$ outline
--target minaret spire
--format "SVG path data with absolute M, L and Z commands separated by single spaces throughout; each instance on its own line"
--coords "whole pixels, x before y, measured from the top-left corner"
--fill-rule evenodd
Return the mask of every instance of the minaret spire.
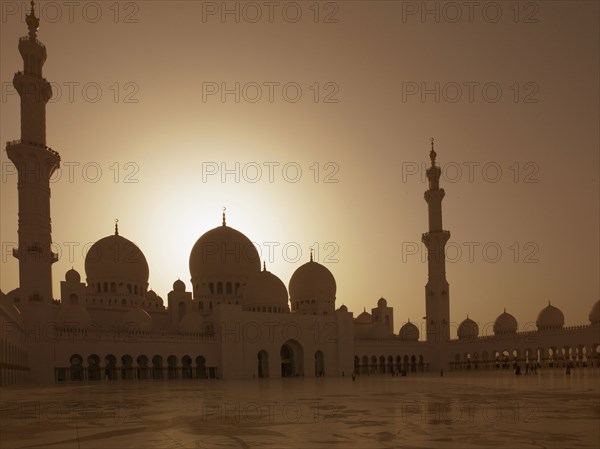
M 431 166 L 434 167 L 435 165 L 435 161 L 437 154 L 434 149 L 434 138 L 431 138 L 431 149 L 430 154 Z
M 29 40 L 35 41 L 37 37 L 37 31 L 39 28 L 39 19 L 35 15 L 35 4 L 33 0 L 31 0 L 31 8 L 30 13 L 26 17 L 26 22 L 28 26 L 29 30 Z
M 441 168 L 436 162 L 437 153 L 434 148 L 434 140 L 432 137 L 430 154 L 431 166 L 425 171 L 429 182 L 429 188 L 423 196 L 428 204 L 429 230 L 422 235 L 422 240 L 427 248 L 428 270 L 428 281 L 426 285 L 426 325 L 428 341 L 449 341 L 449 331 L 449 285 L 446 279 L 445 264 L 445 246 L 450 236 L 450 232 L 442 229 L 442 201 L 445 195 L 444 189 L 439 187 L 439 180 L 441 176 Z

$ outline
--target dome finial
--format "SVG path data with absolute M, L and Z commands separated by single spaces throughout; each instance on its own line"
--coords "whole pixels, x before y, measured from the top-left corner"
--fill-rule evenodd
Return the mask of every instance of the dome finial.
M 434 139 L 432 136 L 431 141 L 431 146 L 430 157 L 432 166 L 435 166 L 435 161 L 437 154 L 434 149 Z
M 117 236 L 119 235 L 118 226 L 118 221 L 119 221 L 116 217 L 115 222 L 115 235 Z
M 31 0 L 31 9 L 30 13 L 26 17 L 26 22 L 28 26 L 29 30 L 29 37 L 31 40 L 35 40 L 37 36 L 37 31 L 39 28 L 39 19 L 35 15 L 35 4 L 33 0 Z
M 263 261 L 263 271 L 266 271 L 266 261 Z
M 311 248 L 310 253 L 310 262 L 313 262 L 313 251 Z
M 223 207 L 222 220 L 222 225 L 225 226 L 226 226 L 226 207 Z
M 504 308 L 504 313 L 506 313 L 506 308 Z

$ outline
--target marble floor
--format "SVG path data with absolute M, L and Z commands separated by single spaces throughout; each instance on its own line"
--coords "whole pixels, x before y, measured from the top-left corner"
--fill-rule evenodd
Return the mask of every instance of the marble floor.
M 538 376 L 516 376 L 510 371 L 478 373 L 447 373 L 444 377 L 417 375 L 403 377 L 381 376 L 361 376 L 354 383 L 349 377 L 331 378 L 236 381 L 212 380 L 80 383 L 47 387 L 13 387 L 0 389 L 0 448 L 113 449 L 138 448 L 185 449 L 226 448 L 462 448 L 600 448 L 600 368 L 574 369 L 569 377 L 560 369 L 542 371 Z

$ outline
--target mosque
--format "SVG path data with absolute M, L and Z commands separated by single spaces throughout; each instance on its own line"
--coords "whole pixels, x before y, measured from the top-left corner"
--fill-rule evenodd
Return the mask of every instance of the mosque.
M 25 68 L 14 75 L 13 83 L 21 98 L 21 139 L 6 143 L 6 152 L 18 171 L 18 247 L 12 251 L 19 264 L 19 287 L 0 296 L 0 385 L 24 383 L 139 381 L 186 379 L 247 379 L 293 377 L 412 374 L 438 371 L 507 369 L 516 365 L 560 368 L 570 365 L 587 369 L 600 366 L 600 300 L 592 305 L 588 323 L 565 328 L 563 312 L 549 304 L 538 313 L 535 330 L 520 330 L 516 318 L 504 310 L 493 325 L 494 335 L 480 336 L 478 323 L 468 317 L 458 325 L 456 338 L 450 336 L 450 292 L 445 270 L 445 245 L 451 234 L 442 227 L 442 202 L 445 193 L 439 184 L 441 172 L 432 143 L 425 199 L 428 205 L 429 229 L 421 238 L 428 251 L 428 278 L 425 288 L 425 335 L 420 335 L 418 326 L 408 321 L 396 331 L 392 309 L 382 297 L 371 310 L 355 315 L 336 298 L 336 277 L 325 267 L 312 259 L 295 269 L 288 286 L 266 268 L 250 239 L 227 224 L 224 213 L 220 225 L 202 234 L 189 253 L 190 286 L 177 279 L 165 300 L 148 288 L 149 266 L 141 249 L 115 229 L 114 233 L 98 240 L 88 251 L 85 261 L 85 281 L 74 269 L 67 271 L 61 284 L 60 299 L 55 299 L 52 287 L 52 265 L 59 257 L 51 251 L 50 177 L 60 164 L 60 154 L 46 145 L 45 110 L 53 91 L 41 72 L 46 59 L 46 48 L 37 38 L 39 24 L 33 1 L 26 22 L 30 33 L 18 41 Z

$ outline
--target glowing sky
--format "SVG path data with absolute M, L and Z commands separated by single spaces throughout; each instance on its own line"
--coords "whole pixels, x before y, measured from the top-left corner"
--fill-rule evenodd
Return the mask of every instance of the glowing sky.
M 60 296 L 59 282 L 71 266 L 84 274 L 84 247 L 113 232 L 114 219 L 118 217 L 121 234 L 137 243 L 150 265 L 150 287 L 165 299 L 177 277 L 189 284 L 188 255 L 198 236 L 220 224 L 222 207 L 227 206 L 228 223 L 259 245 L 268 267 L 287 284 L 293 271 L 308 259 L 310 246 L 318 250 L 314 256 L 332 271 L 338 283 L 337 305 L 346 304 L 356 315 L 383 295 L 395 309 L 395 330 L 408 318 L 418 323 L 425 314 L 424 297 L 427 269 L 421 234 L 427 230 L 424 169 L 432 136 L 444 174 L 444 228 L 451 231 L 446 274 L 450 283 L 451 321 L 460 322 L 467 314 L 484 328 L 505 308 L 516 317 L 521 327 L 529 327 L 548 300 L 564 311 L 567 325 L 587 323 L 589 310 L 599 296 L 599 4 L 595 2 L 520 2 L 483 2 L 472 9 L 459 2 L 380 2 L 266 2 L 258 19 L 257 3 L 226 3 L 241 13 L 222 16 L 221 2 L 86 2 L 74 8 L 61 1 L 40 3 L 40 39 L 49 51 L 43 75 L 54 84 L 55 97 L 47 107 L 47 143 L 61 154 L 63 168 L 52 184 L 53 239 L 62 258 L 53 268 L 55 298 Z M 1 2 L 1 141 L 19 139 L 19 98 L 12 86 L 12 74 L 23 67 L 16 43 L 26 32 L 24 15 L 28 2 Z M 15 169 L 2 151 L 1 290 L 7 292 L 18 286 L 18 263 L 9 254 L 17 239 L 17 194 Z M 221 88 L 236 90 L 240 93 L 221 96 Z M 221 178 L 222 167 L 235 171 L 239 172 Z

